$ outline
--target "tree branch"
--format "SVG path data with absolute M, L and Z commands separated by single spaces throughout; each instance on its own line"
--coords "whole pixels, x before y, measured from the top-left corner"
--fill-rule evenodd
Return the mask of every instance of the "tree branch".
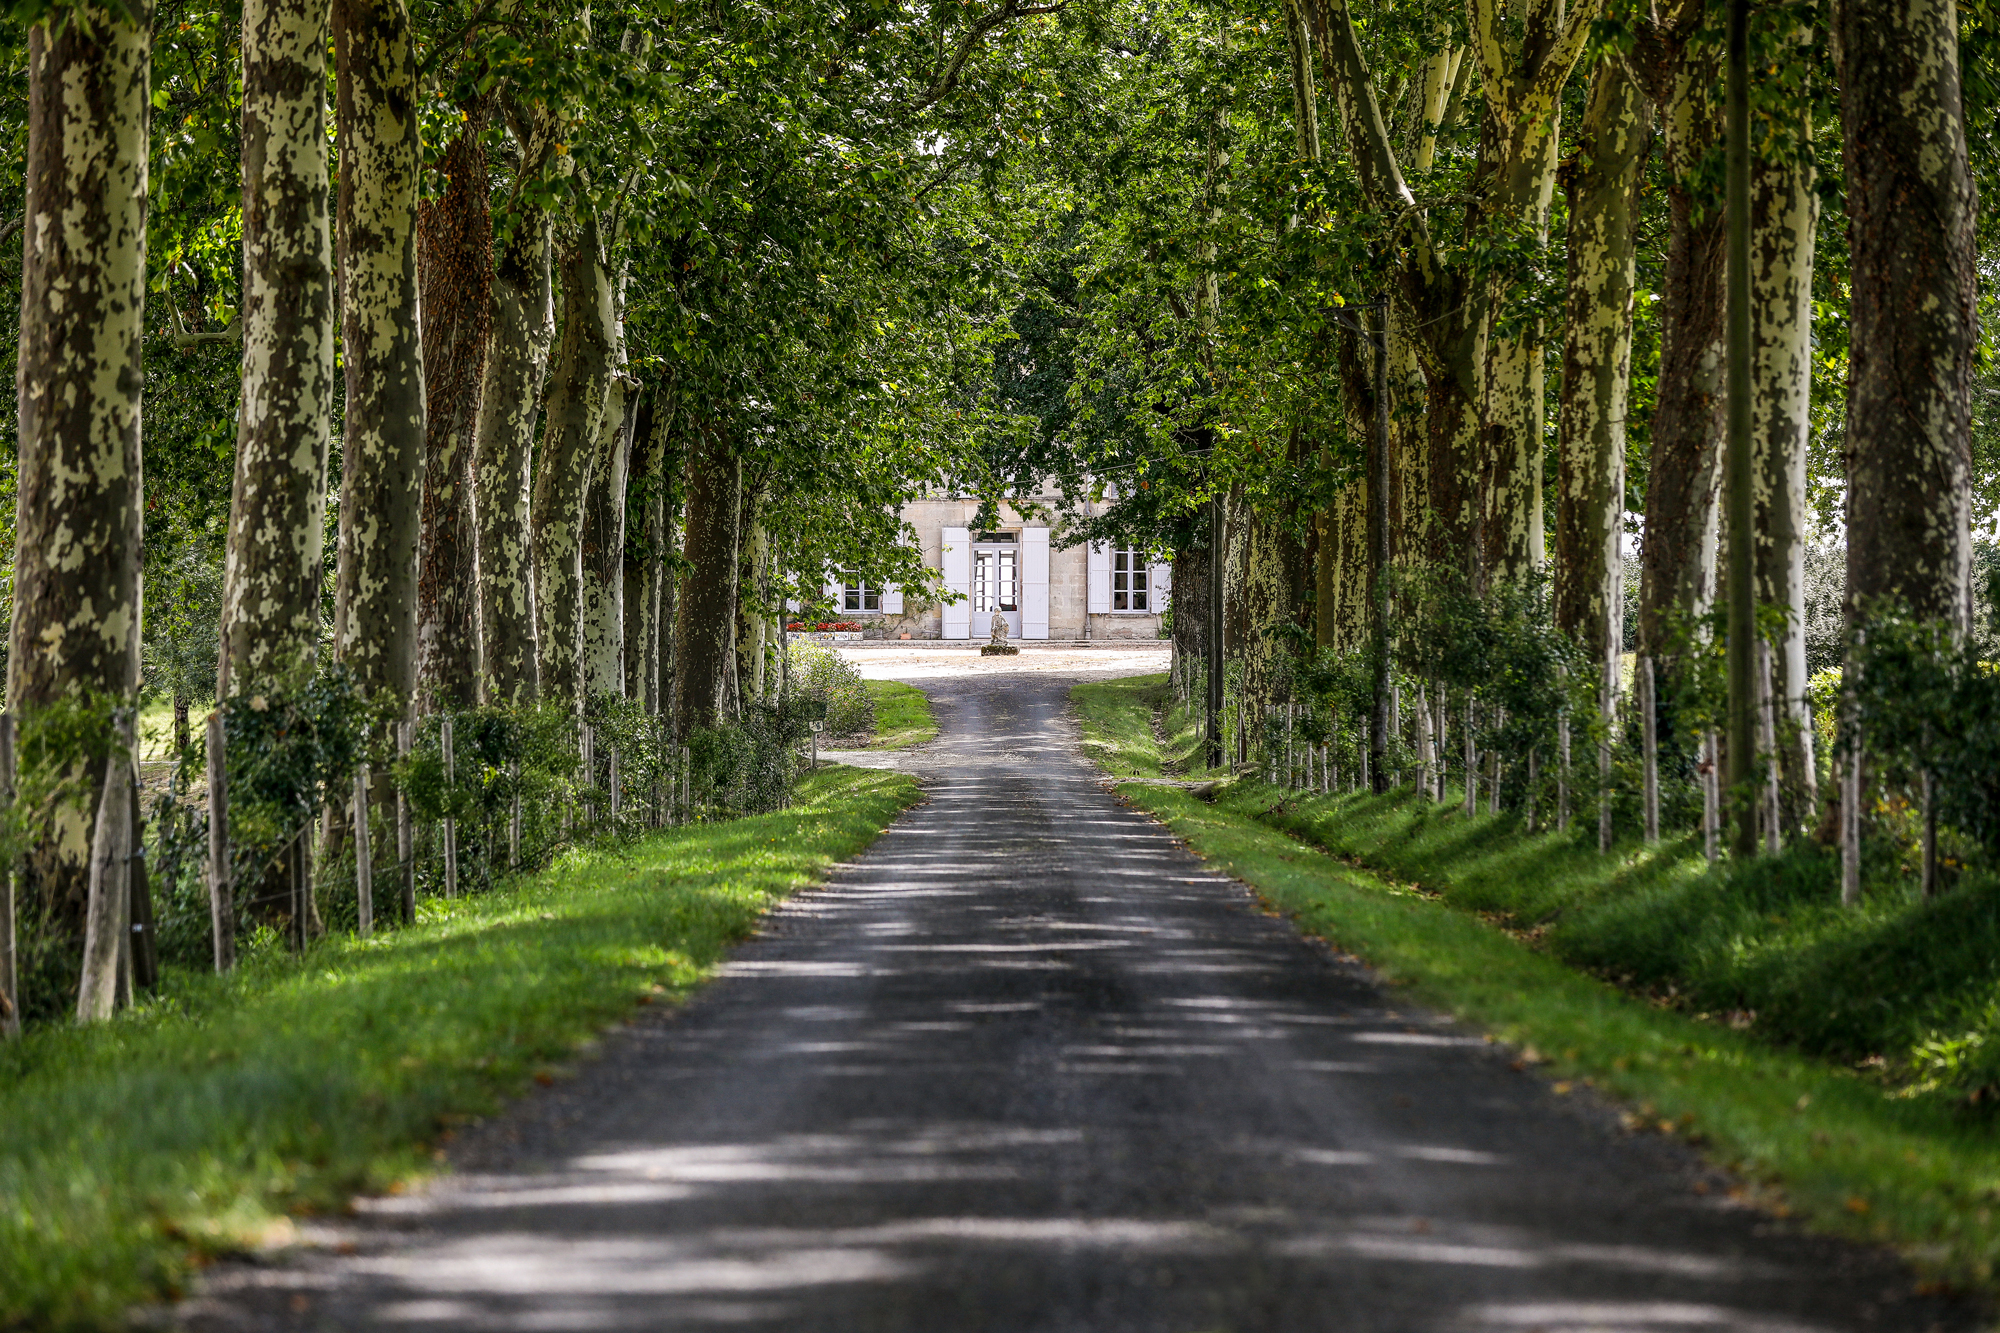
M 177 307 L 169 302 L 168 309 L 170 323 L 169 338 L 177 349 L 186 350 L 205 345 L 229 344 L 240 345 L 242 340 L 240 315 L 232 320 L 223 330 L 191 333 L 186 330 Z
M 977 20 L 961 41 L 944 71 L 925 94 L 912 107 L 913 112 L 924 110 L 952 92 L 956 87 L 964 66 L 983 39 L 993 31 L 1019 19 L 1058 12 L 1066 7 L 1067 0 L 1041 5 L 1023 5 L 1017 0 L 1007 0 L 1002 6 Z

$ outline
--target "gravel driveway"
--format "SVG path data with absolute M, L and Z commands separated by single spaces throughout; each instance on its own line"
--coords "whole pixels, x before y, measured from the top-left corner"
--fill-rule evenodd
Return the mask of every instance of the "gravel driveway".
M 360 1216 L 279 1265 L 221 1274 L 185 1317 L 197 1329 L 692 1330 L 1159 1333 L 1669 1330 L 1800 1333 L 1805 1330 L 1973 1328 L 1972 1311 L 1914 1293 L 1910 1273 L 1886 1253 L 1809 1237 L 1727 1198 L 1728 1183 L 1671 1142 L 1621 1137 L 1609 1112 L 1510 1067 L 1508 1054 L 1432 1015 L 1402 1007 L 1360 968 L 1305 940 L 1112 796 L 1077 750 L 1061 675 L 960 673 L 929 678 L 944 736 L 912 758 L 930 794 L 825 890 L 796 898 L 686 1009 L 625 1028 L 575 1080 L 537 1094 L 458 1140 L 455 1178 L 419 1197 L 364 1202 Z

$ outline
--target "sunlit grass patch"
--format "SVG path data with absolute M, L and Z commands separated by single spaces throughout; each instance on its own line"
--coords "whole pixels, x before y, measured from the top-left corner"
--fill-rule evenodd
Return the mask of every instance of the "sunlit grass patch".
M 895 681 L 871 680 L 865 683 L 874 705 L 875 730 L 867 745 L 875 749 L 899 749 L 925 743 L 937 737 L 939 730 L 926 696 L 916 688 Z
M 50 1329 L 115 1327 L 132 1303 L 175 1290 L 207 1256 L 284 1237 L 293 1215 L 340 1208 L 353 1193 L 396 1188 L 432 1169 L 442 1139 L 586 1049 L 602 1029 L 638 1003 L 672 1002 L 700 982 L 769 907 L 864 847 L 917 793 L 910 779 L 895 774 L 829 767 L 805 781 L 791 810 L 720 824 L 668 831 L 631 845 L 569 851 L 549 870 L 473 898 L 424 901 L 414 928 L 319 943 L 304 959 L 255 949 L 229 978 L 170 971 L 157 998 L 107 1026 L 44 1028 L 0 1055 L 0 1327 Z
M 1521 1049 L 1522 1058 L 1561 1076 L 1557 1089 L 1582 1080 L 1623 1101 L 1631 1130 L 1692 1138 L 1740 1173 L 1746 1194 L 1777 1212 L 1798 1212 L 1826 1230 L 1899 1245 L 1930 1274 L 1991 1290 L 2000 1260 L 2000 1139 L 1991 1122 L 1934 1097 L 1917 1097 L 1868 1071 L 1796 1050 L 1817 1021 L 1826 1050 L 1868 1033 L 1886 1041 L 1916 1003 L 1949 1007 L 1954 991 L 1986 988 L 1988 907 L 1965 889 L 1921 910 L 1822 911 L 1772 863 L 1753 876 L 1712 875 L 1692 842 L 1617 848 L 1608 858 L 1565 838 L 1521 834 L 1518 816 L 1473 816 L 1398 797 L 1317 797 L 1239 781 L 1209 803 L 1173 787 L 1131 783 L 1120 794 L 1167 825 L 1201 856 L 1248 883 L 1304 929 L 1369 962 L 1383 977 Z M 1073 694 L 1095 757 L 1117 776 L 1158 775 L 1162 748 L 1149 714 L 1166 699 L 1161 677 L 1081 685 Z M 1668 987 L 1705 986 L 1710 1000 L 1755 986 L 1784 1020 L 1779 1028 L 1750 1013 L 1708 1012 Z M 1167 749 L 1185 743 L 1168 721 Z

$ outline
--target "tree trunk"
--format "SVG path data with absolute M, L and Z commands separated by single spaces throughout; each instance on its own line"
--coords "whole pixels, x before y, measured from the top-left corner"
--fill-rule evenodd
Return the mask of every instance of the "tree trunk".
M 416 684 L 416 603 L 418 507 L 426 444 L 426 387 L 419 333 L 416 238 L 420 166 L 414 57 L 409 13 L 403 0 L 333 0 L 341 161 L 338 210 L 343 356 L 346 387 L 334 650 L 369 694 L 386 691 L 406 707 Z
M 220 698 L 270 684 L 316 654 L 320 619 L 324 513 L 333 363 L 333 286 L 328 228 L 324 105 L 328 18 L 325 0 L 247 0 L 242 22 L 243 364 L 237 452 L 225 562 L 218 691 Z
M 523 206 L 496 265 L 491 291 L 491 341 L 480 398 L 475 452 L 483 691 L 488 704 L 526 705 L 538 698 L 536 603 L 529 525 L 535 418 L 554 330 L 548 219 L 540 208 Z
M 674 694 L 675 733 L 684 740 L 693 730 L 717 725 L 733 665 L 731 655 L 737 596 L 737 540 L 741 485 L 741 462 L 713 423 L 698 423 L 693 431 L 694 445 L 688 456 L 684 555 L 690 566 L 676 610 Z
M 137 4 L 130 24 L 104 9 L 82 9 L 28 29 L 28 123 L 18 364 L 15 562 L 6 705 L 16 713 L 61 700 L 98 694 L 128 700 L 138 687 L 142 590 L 141 356 L 145 290 L 151 4 Z M 84 795 L 58 807 L 26 859 L 24 887 L 71 933 L 83 928 L 99 767 L 78 759 L 72 772 Z
M 1850 631 L 1861 627 L 1880 601 L 1896 600 L 1915 614 L 1964 628 L 1970 617 L 1970 379 L 1977 336 L 1974 190 L 1968 167 L 1958 51 L 1958 17 L 1953 0 L 1918 0 L 1892 5 L 1879 0 L 1838 0 L 1833 21 L 1833 47 L 1840 76 L 1852 279 L 1850 353 L 1847 393 L 1847 617 Z
M 563 328 L 555 381 L 549 396 L 532 510 L 540 693 L 580 708 L 584 683 L 582 558 L 586 500 L 610 374 L 615 334 L 612 292 L 594 212 L 586 214 L 565 255 Z
M 1716 51 L 1690 36 L 1676 35 L 1640 66 L 1660 114 L 1669 180 L 1669 238 L 1660 312 L 1662 347 L 1656 384 L 1641 566 L 1638 649 L 1652 655 L 1664 691 L 1676 658 L 1673 623 L 1702 614 L 1717 591 L 1715 584 L 1724 399 L 1724 282 L 1726 262 L 1721 197 L 1702 175 L 1720 121 L 1708 93 L 1716 81 Z
M 1171 592 L 1173 610 L 1171 675 L 1178 698 L 1185 704 L 1192 703 L 1196 695 L 1196 684 L 1205 668 L 1208 588 L 1208 561 L 1206 547 L 1176 550 L 1173 557 Z
M 737 695 L 733 711 L 740 717 L 750 704 L 763 700 L 768 615 L 761 605 L 770 553 L 769 533 L 758 516 L 758 497 L 745 493 L 739 513 L 739 565 L 735 638 Z
M 485 106 L 476 102 L 466 107 L 467 122 L 439 165 L 446 179 L 443 193 L 423 206 L 420 223 L 423 283 L 424 373 L 431 411 L 427 434 L 428 466 L 423 485 L 418 630 L 423 688 L 443 706 L 458 709 L 477 704 L 482 655 L 479 633 L 479 564 L 474 520 L 473 467 L 491 333 L 493 238 L 484 132 Z
M 598 430 L 597 449 L 584 508 L 581 617 L 586 693 L 626 696 L 624 574 L 629 459 L 638 409 L 637 381 L 619 372 L 611 377 Z
M 633 694 L 642 699 L 648 716 L 662 713 L 665 698 L 662 655 L 670 640 L 671 583 L 668 577 L 668 441 L 674 409 L 669 386 L 663 382 L 655 391 L 639 431 L 645 442 L 643 482 L 645 522 L 643 564 L 639 572 L 640 611 L 638 648 L 633 653 L 636 678 Z
M 1554 600 L 1557 625 L 1594 651 L 1606 682 L 1616 685 L 1615 667 L 1622 644 L 1622 570 L 1619 554 L 1624 506 L 1626 419 L 1629 391 L 1636 246 L 1641 204 L 1639 185 L 1651 130 L 1648 102 L 1622 58 L 1606 55 L 1598 65 L 1582 129 L 1578 159 L 1569 170 L 1568 325 L 1559 416 L 1560 447 Z
M 1753 440 L 1756 451 L 1756 601 L 1784 609 L 1787 621 L 1772 662 L 1783 825 L 1796 832 L 1812 826 L 1817 792 L 1813 734 L 1806 706 L 1805 588 L 1806 474 L 1810 426 L 1812 269 L 1818 217 L 1813 169 L 1800 144 L 1768 144 L 1756 165 L 1752 199 Z

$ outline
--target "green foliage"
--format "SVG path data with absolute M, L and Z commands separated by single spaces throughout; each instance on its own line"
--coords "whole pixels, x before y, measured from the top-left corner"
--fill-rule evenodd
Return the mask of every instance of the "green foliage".
M 875 728 L 875 703 L 858 671 L 835 651 L 822 645 L 801 641 L 791 643 L 789 667 L 792 690 L 801 697 L 824 704 L 824 733 L 835 737 L 864 736 Z

